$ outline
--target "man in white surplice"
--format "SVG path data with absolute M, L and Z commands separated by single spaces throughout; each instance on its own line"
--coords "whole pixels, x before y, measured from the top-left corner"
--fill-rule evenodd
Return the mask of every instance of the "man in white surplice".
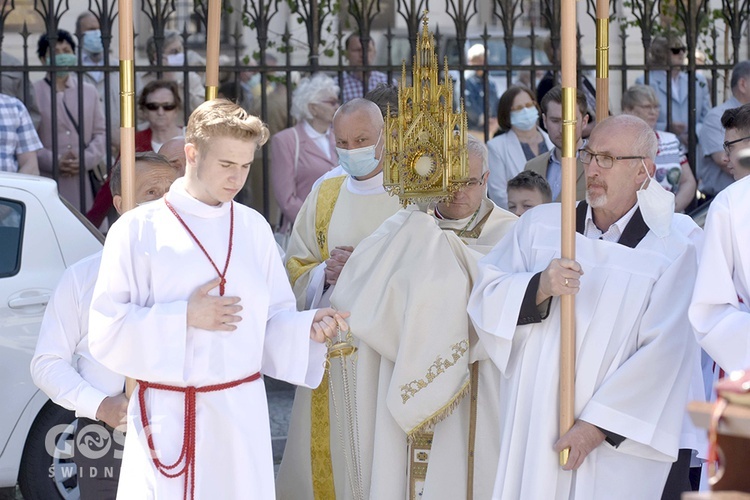
M 468 312 L 491 358 L 504 374 L 500 389 L 500 456 L 493 499 L 637 499 L 660 498 L 672 461 L 676 459 L 681 426 L 696 351 L 686 314 L 696 270 L 696 249 L 688 234 L 690 221 L 673 214 L 674 198 L 652 180 L 657 143 L 648 125 L 636 117 L 622 115 L 606 119 L 595 128 L 586 147 L 580 153 L 587 175 L 587 200 L 577 206 L 576 261 L 560 259 L 560 205 L 541 205 L 524 214 L 511 232 L 479 264 L 480 277 L 470 296 Z M 558 434 L 560 299 L 562 294 L 575 294 L 576 336 L 575 425 L 560 438 Z M 559 466 L 559 451 L 571 448 L 567 465 Z
M 108 369 L 139 381 L 128 408 L 128 422 L 118 499 L 149 499 L 206 498 L 270 500 L 274 498 L 273 467 L 267 405 L 262 374 L 315 388 L 322 379 L 325 348 L 320 342 L 336 333 L 337 324 L 346 331 L 342 316 L 327 308 L 298 314 L 271 229 L 259 213 L 231 201 L 245 183 L 255 152 L 268 139 L 268 131 L 261 121 L 227 100 L 212 100 L 201 105 L 191 114 L 186 133 L 186 176 L 176 181 L 162 200 L 130 210 L 112 226 L 103 251 L 100 272 L 93 294 L 90 316 L 89 343 L 92 355 Z
M 312 189 L 296 219 L 289 242 L 286 267 L 300 309 L 328 305 L 330 296 L 337 286 L 337 280 L 349 257 L 358 244 L 401 208 L 398 199 L 389 195 L 383 187 L 384 121 L 379 107 L 373 102 L 360 98 L 355 98 L 342 105 L 334 116 L 333 129 L 338 157 L 346 175 L 326 179 Z M 300 387 L 296 392 L 288 438 L 277 480 L 277 495 L 280 500 L 346 499 L 350 492 L 333 405 L 326 385 L 312 391 Z
M 743 370 L 750 367 L 750 276 L 750 252 L 750 175 L 736 181 L 716 195 L 709 209 L 705 225 L 705 240 L 693 296 L 689 311 L 689 316 L 701 347 L 726 371 Z M 725 143 L 725 148 L 730 158 L 730 165 L 739 163 L 737 156 L 743 145 L 738 141 L 732 144 Z M 750 168 L 750 160 L 747 156 L 740 168 L 744 170 Z
M 469 135 L 467 142 L 470 181 L 448 202 L 437 203 L 432 216 L 410 207 L 392 216 L 358 246 L 338 280 L 339 288 L 331 297 L 332 305 L 350 310 L 358 325 L 352 334 L 358 339 L 357 396 L 360 408 L 358 425 L 365 499 L 467 498 L 467 491 L 476 499 L 490 498 L 498 457 L 497 396 L 500 374 L 492 364 L 473 331 L 465 311 L 472 280 L 476 275 L 476 262 L 510 230 L 517 218 L 494 204 L 487 196 L 488 154 L 484 143 Z M 477 397 L 473 404 L 470 392 Z

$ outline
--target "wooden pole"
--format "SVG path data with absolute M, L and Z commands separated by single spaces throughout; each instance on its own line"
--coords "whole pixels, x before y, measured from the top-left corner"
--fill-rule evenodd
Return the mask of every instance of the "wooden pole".
M 561 256 L 566 259 L 575 259 L 575 232 L 576 140 L 575 136 L 577 103 L 576 96 L 577 84 L 576 71 L 577 49 L 576 24 L 576 7 L 575 0 L 561 0 L 561 66 L 563 135 L 562 140 L 562 179 L 561 200 L 562 204 L 561 237 Z M 559 428 L 560 436 L 564 435 L 574 424 L 575 344 L 575 295 L 561 295 L 561 340 L 560 363 L 560 417 Z M 561 465 L 567 463 L 570 449 L 565 449 L 560 454 Z
M 596 53 L 597 57 L 596 64 L 596 122 L 600 123 L 609 116 L 609 75 L 608 71 L 609 63 L 609 0 L 597 0 L 596 5 Z
M 218 92 L 219 54 L 221 4 L 221 0 L 209 0 L 208 5 L 207 34 L 206 63 L 206 82 L 205 101 L 216 99 Z
M 134 63 L 134 40 L 133 9 L 132 0 L 119 0 L 119 48 L 120 70 L 120 104 L 121 110 L 120 119 L 120 156 L 123 208 L 124 212 L 135 207 L 135 86 Z M 126 394 L 129 398 L 136 386 L 135 380 L 128 378 L 126 382 Z

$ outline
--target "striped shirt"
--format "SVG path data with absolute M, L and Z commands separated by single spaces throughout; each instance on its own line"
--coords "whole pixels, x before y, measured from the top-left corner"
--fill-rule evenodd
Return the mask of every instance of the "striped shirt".
M 17 155 L 31 151 L 41 150 L 43 147 L 26 108 L 21 101 L 16 98 L 0 93 L 0 171 L 9 172 L 18 172 L 19 166 Z
M 355 98 L 362 98 L 367 93 L 363 91 L 363 82 L 352 74 L 344 72 L 342 82 L 343 80 L 341 104 L 345 103 Z M 370 71 L 368 74 L 368 91 L 375 89 L 380 83 L 389 84 L 386 74 L 378 71 Z M 391 83 L 396 86 L 396 80 L 394 79 Z

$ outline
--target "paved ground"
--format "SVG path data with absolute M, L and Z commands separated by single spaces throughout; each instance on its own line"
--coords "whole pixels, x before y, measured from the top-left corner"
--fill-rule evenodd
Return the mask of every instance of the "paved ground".
M 294 396 L 295 391 L 295 387 L 289 384 L 266 377 L 265 379 L 268 398 L 275 472 L 278 472 L 278 465 L 280 463 L 286 441 Z

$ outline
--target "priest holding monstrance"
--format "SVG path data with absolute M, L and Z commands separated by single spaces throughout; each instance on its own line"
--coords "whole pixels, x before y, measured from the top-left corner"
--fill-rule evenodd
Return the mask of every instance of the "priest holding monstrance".
M 523 215 L 510 234 L 479 263 L 479 279 L 472 291 L 468 311 L 489 356 L 503 374 L 500 386 L 500 456 L 493 498 L 598 499 L 659 498 L 677 451 L 695 347 L 686 313 L 696 273 L 696 249 L 688 236 L 698 228 L 683 216 L 673 214 L 674 197 L 653 180 L 656 140 L 645 121 L 623 114 L 600 122 L 579 154 L 586 170 L 587 196 L 576 208 L 576 260 L 560 258 L 560 204 L 541 205 Z M 560 296 L 575 295 L 576 343 L 574 426 L 560 437 L 558 433 L 558 387 L 560 359 Z M 567 462 L 561 466 L 558 453 L 569 448 Z
M 499 375 L 470 326 L 466 306 L 478 259 L 493 247 L 513 225 L 517 217 L 495 206 L 486 196 L 489 172 L 486 146 L 466 132 L 465 113 L 453 111 L 451 82 L 440 83 L 432 36 L 425 21 L 413 63 L 412 86 L 400 84 L 398 114 L 386 113 L 384 185 L 408 207 L 392 216 L 354 250 L 339 278 L 330 303 L 352 310 L 352 334 L 356 347 L 356 381 L 339 390 L 353 392 L 357 402 L 356 422 L 344 422 L 344 428 L 353 427 L 359 440 L 343 440 L 355 489 L 344 498 L 396 499 L 439 498 L 490 498 L 498 458 L 497 410 Z M 333 398 L 341 397 L 333 387 Z

